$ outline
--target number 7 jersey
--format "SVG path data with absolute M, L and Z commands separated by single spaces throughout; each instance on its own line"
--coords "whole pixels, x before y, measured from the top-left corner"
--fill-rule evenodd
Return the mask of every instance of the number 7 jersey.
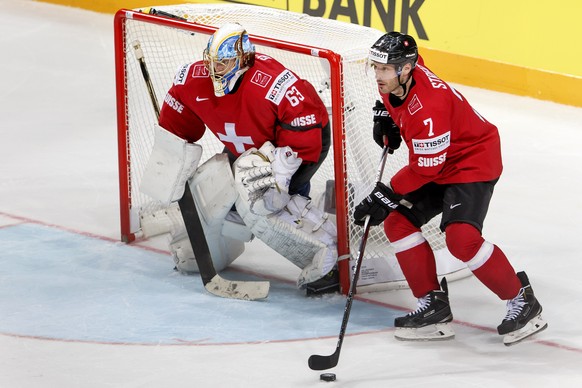
M 489 122 L 473 109 L 464 96 L 439 78 L 423 65 L 421 57 L 413 73 L 413 83 L 404 102 L 391 94 L 382 94 L 383 101 L 388 111 L 398 126 L 409 150 L 409 164 L 396 173 L 391 180 L 391 186 L 396 193 L 406 194 L 419 188 L 426 183 L 448 184 L 490 181 L 499 177 L 502 171 L 500 140 L 497 127 Z
M 254 65 L 243 75 L 234 91 L 221 97 L 215 97 L 211 79 L 202 61 L 184 65 L 178 72 L 162 106 L 159 122 L 163 128 L 190 142 L 194 142 L 200 139 L 204 133 L 206 125 L 223 144 L 236 156 L 253 147 L 258 149 L 267 141 L 271 141 L 276 147 L 289 146 L 306 162 L 317 162 L 324 147 L 330 147 L 329 130 L 323 130 L 329 123 L 327 109 L 313 87 L 308 81 L 300 79 L 297 75 L 269 56 L 257 53 Z

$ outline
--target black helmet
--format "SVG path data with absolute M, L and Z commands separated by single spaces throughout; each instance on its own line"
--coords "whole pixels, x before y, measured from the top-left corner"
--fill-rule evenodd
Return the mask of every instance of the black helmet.
M 411 63 L 413 68 L 415 67 L 418 59 L 418 48 L 414 38 L 408 35 L 393 31 L 394 32 L 387 33 L 377 40 L 370 49 L 369 56 L 370 60 L 386 64 L 392 64 L 401 65 L 397 67 L 400 69 L 407 63 Z

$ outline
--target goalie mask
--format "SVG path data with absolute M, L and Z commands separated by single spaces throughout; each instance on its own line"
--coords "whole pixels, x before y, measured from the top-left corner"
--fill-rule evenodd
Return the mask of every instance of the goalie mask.
M 370 49 L 368 58 L 370 63 L 371 61 L 386 64 L 395 64 L 397 73 L 399 76 L 405 63 L 411 63 L 413 70 L 416 65 L 418 58 L 418 48 L 414 38 L 408 35 L 393 31 L 384 35 L 375 42 Z
M 219 28 L 212 36 L 209 40 L 206 48 L 203 53 L 205 66 L 209 72 L 214 88 L 214 92 L 217 97 L 223 96 L 231 92 L 240 76 L 253 65 L 254 61 L 255 47 L 250 41 L 247 32 L 240 24 L 234 23 L 228 23 Z

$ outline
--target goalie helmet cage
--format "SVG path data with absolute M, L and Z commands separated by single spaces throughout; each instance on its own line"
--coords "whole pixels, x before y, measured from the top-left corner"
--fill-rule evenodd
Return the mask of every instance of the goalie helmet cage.
M 248 31 L 257 52 L 275 58 L 314 86 L 327 106 L 332 128 L 332 146 L 327 158 L 312 180 L 312 196 L 317 203 L 335 203 L 335 218 L 338 230 L 338 252 L 341 258 L 358 256 L 349 249 L 358 245 L 364 231 L 350 222 L 353 209 L 374 186 L 377 147 L 371 135 L 372 107 L 379 96 L 375 82 L 366 71 L 368 48 L 384 33 L 367 27 L 264 7 L 235 4 L 188 4 L 155 7 L 159 14 L 173 15 L 179 18 L 157 16 L 149 9 L 121 10 L 116 13 L 114 22 L 119 168 L 121 232 L 123 242 L 131 242 L 138 236 L 151 237 L 151 232 L 146 233 L 145 220 L 148 224 L 147 231 L 169 232 L 169 225 L 150 226 L 156 223 L 167 223 L 163 206 L 140 192 L 140 181 L 153 145 L 155 115 L 148 91 L 140 72 L 140 67 L 132 48 L 138 41 L 145 57 L 159 106 L 171 86 L 176 72 L 181 65 L 199 60 L 211 34 L 225 22 L 238 22 Z M 372 227 L 370 232 L 358 285 L 358 292 L 373 291 L 407 287 L 406 283 L 382 227 Z M 445 247 L 443 235 L 438 228 L 440 216 L 423 227 L 423 234 L 437 254 L 437 268 L 440 275 L 446 274 L 451 279 L 466 276 L 467 270 L 462 263 L 452 258 Z M 385 172 L 386 181 L 407 162 L 407 149 L 404 143 L 388 161 Z M 199 143 L 204 149 L 201 163 L 224 148 L 208 129 Z M 349 260 L 339 260 L 341 287 L 347 293 L 351 276 Z

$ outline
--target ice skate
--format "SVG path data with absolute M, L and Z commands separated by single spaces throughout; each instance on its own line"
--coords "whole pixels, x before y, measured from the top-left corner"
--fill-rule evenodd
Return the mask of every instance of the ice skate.
M 441 283 L 442 290 L 436 290 L 431 292 L 418 300 L 418 308 L 404 316 L 396 318 L 394 324 L 396 329 L 394 335 L 395 339 L 406 341 L 428 341 L 453 339 L 455 334 L 449 323 L 454 319 L 449 304 L 447 283 L 444 277 Z
M 306 296 L 315 296 L 332 293 L 339 292 L 340 288 L 339 279 L 339 273 L 337 269 L 333 269 L 327 274 L 323 277 L 311 283 L 306 284 Z
M 541 318 L 542 307 L 536 298 L 527 276 L 524 271 L 517 274 L 521 282 L 522 287 L 516 297 L 507 302 L 507 313 L 501 324 L 497 327 L 499 335 L 504 335 L 503 342 L 506 346 L 514 345 L 534 334 L 547 328 L 547 323 Z

